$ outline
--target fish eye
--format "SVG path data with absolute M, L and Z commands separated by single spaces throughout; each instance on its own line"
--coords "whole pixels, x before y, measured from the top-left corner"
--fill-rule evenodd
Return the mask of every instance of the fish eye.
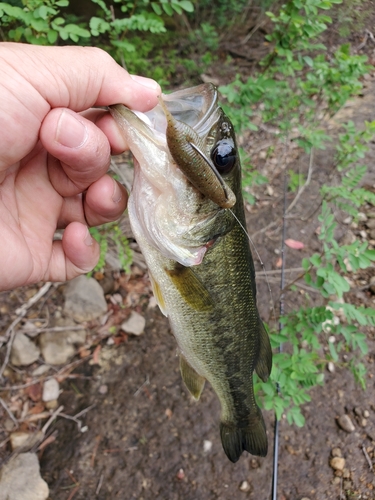
M 227 174 L 231 171 L 234 166 L 236 162 L 237 154 L 233 141 L 229 139 L 223 139 L 218 142 L 214 148 L 211 153 L 211 158 L 213 162 L 219 173 L 219 174 L 223 175 Z

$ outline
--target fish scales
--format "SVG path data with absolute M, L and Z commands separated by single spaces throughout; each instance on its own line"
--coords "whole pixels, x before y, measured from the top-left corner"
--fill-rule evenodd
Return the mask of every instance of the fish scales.
M 241 173 L 233 129 L 228 119 L 216 104 L 217 94 L 213 86 L 206 84 L 198 87 L 169 95 L 151 117 L 150 130 L 145 131 L 143 123 L 128 110 L 114 106 L 112 113 L 123 132 L 135 157 L 135 178 L 129 202 L 129 216 L 135 236 L 146 259 L 154 292 L 161 309 L 168 317 L 180 351 L 180 369 L 186 386 L 195 398 L 199 399 L 206 379 L 210 382 L 221 403 L 221 417 L 220 432 L 224 450 L 230 460 L 236 462 L 244 450 L 256 455 L 265 456 L 267 452 L 267 437 L 262 414 L 255 401 L 253 386 L 253 370 L 265 381 L 271 370 L 272 355 L 268 338 L 256 306 L 255 270 L 247 236 L 241 226 L 246 225 L 241 190 Z M 193 136 L 200 133 L 199 146 L 206 149 L 198 153 L 191 147 L 192 164 L 203 171 L 198 173 L 207 179 L 205 169 L 215 169 L 214 161 L 222 172 L 216 172 L 217 183 L 211 191 L 215 193 L 210 200 L 210 184 L 206 183 L 201 192 L 194 172 L 194 186 L 189 179 L 190 158 L 179 153 L 181 143 L 188 150 L 189 142 Z M 183 120 L 195 102 L 192 96 L 197 96 L 198 105 L 204 110 L 193 110 L 197 117 L 187 119 L 188 123 L 181 133 L 174 126 L 175 116 Z M 159 140 L 159 161 L 154 150 L 150 156 L 146 155 Z M 165 172 L 164 182 L 155 181 L 158 172 Z M 150 174 L 147 170 L 153 161 L 156 165 Z M 183 131 L 194 126 L 194 133 Z M 180 111 L 187 101 L 186 111 Z M 218 199 L 224 200 L 220 208 Z M 166 116 L 164 122 L 160 113 Z

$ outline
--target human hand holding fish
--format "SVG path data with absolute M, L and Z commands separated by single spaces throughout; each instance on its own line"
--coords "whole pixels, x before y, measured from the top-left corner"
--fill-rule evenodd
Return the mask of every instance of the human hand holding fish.
M 64 281 L 91 270 L 97 263 L 99 256 L 99 246 L 90 236 L 87 227 L 118 219 L 126 207 L 127 191 L 107 174 L 111 152 L 122 152 L 126 146 L 108 112 L 103 109 L 88 109 L 94 106 L 105 106 L 121 102 L 141 111 L 154 108 L 161 88 L 152 80 L 141 77 L 132 77 L 104 51 L 88 47 L 44 47 L 14 43 L 0 43 L 0 233 L 2 237 L 0 248 L 0 291 L 40 281 Z M 62 240 L 53 240 L 56 228 L 65 228 Z

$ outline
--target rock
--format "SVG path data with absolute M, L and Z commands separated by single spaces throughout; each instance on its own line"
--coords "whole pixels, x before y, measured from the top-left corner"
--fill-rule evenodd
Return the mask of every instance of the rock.
M 251 487 L 248 481 L 243 481 L 240 485 L 239 490 L 240 488 L 240 491 L 246 492 L 250 491 Z
M 345 459 L 341 457 L 334 457 L 330 460 L 330 464 L 333 470 L 334 469 L 336 471 L 341 471 L 344 469 L 345 465 Z
M 44 438 L 44 434 L 43 431 L 32 432 L 20 431 L 15 431 L 10 435 L 10 439 L 11 447 L 13 451 L 21 447 L 23 448 L 21 451 L 25 452 L 31 450 L 36 444 L 41 442 Z
M 47 364 L 54 365 L 66 364 L 71 357 L 75 355 L 77 345 L 84 345 L 86 338 L 86 330 L 69 330 L 69 327 L 77 325 L 72 325 L 71 320 L 63 319 L 59 319 L 54 326 L 66 326 L 66 331 L 57 332 L 51 331 L 42 333 L 40 336 L 40 345 L 42 356 Z
M 43 392 L 42 399 L 44 402 L 53 401 L 57 400 L 59 395 L 59 384 L 56 379 L 52 378 L 45 381 L 43 387 Z
M 375 229 L 375 218 L 372 218 L 366 222 L 366 225 L 368 229 Z
M 31 364 L 36 361 L 39 357 L 40 351 L 33 341 L 28 338 L 24 333 L 18 332 L 15 337 L 12 347 L 11 354 L 11 363 L 15 366 L 27 366 Z
M 29 438 L 30 438 L 31 434 L 30 432 L 16 431 L 17 432 L 13 432 L 10 436 L 10 442 L 12 450 L 13 451 L 26 443 Z
M 363 416 L 366 418 L 369 418 L 370 414 L 368 410 L 364 410 L 363 412 Z
M 146 322 L 144 317 L 138 313 L 134 311 L 132 311 L 130 316 L 127 320 L 122 323 L 121 328 L 124 332 L 129 333 L 135 335 L 139 335 L 143 333 L 144 331 L 145 326 Z
M 354 425 L 351 420 L 349 416 L 345 414 L 342 414 L 337 420 L 338 425 L 345 431 L 349 433 L 353 432 L 355 429 Z
M 331 361 L 329 361 L 327 366 L 328 370 L 330 373 L 334 373 L 335 371 L 335 366 L 333 362 Z
M 204 440 L 203 445 L 203 449 L 205 453 L 207 453 L 211 451 L 212 449 L 213 444 L 212 441 L 208 440 Z
M 343 236 L 340 240 L 340 244 L 343 245 L 348 245 L 352 244 L 356 240 L 356 236 L 355 235 L 351 230 L 347 230 Z
M 375 276 L 372 276 L 370 279 L 370 285 L 369 287 L 371 292 L 375 294 Z
M 40 473 L 38 460 L 36 455 L 32 453 L 24 453 L 16 456 L 3 466 L 0 472 L 0 500 L 46 500 L 49 495 L 49 489 L 47 483 L 41 478 Z
M 102 384 L 99 388 L 98 392 L 103 395 L 107 394 L 108 392 L 108 385 L 104 384 Z
M 342 455 L 341 449 L 337 447 L 335 448 L 333 448 L 331 452 L 333 458 L 334 457 L 341 457 Z
M 94 278 L 88 278 L 85 276 L 79 276 L 68 283 L 65 290 L 65 302 L 64 311 L 66 315 L 72 317 L 75 321 L 80 322 L 88 321 L 99 317 L 107 312 L 107 306 L 102 288 Z

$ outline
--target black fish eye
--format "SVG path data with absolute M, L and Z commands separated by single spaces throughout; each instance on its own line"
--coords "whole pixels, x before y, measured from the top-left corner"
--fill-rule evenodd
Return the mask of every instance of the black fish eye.
M 216 145 L 213 149 L 211 153 L 211 158 L 219 174 L 223 175 L 227 174 L 231 171 L 234 166 L 236 162 L 237 154 L 233 141 L 229 139 L 221 139 Z

